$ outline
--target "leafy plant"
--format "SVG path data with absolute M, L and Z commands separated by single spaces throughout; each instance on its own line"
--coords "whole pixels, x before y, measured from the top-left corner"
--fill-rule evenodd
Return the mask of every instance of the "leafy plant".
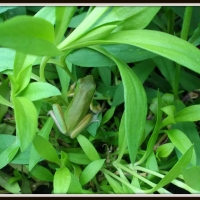
M 0 142 L 0 179 L 1 193 L 104 194 L 149 194 L 156 193 L 167 194 L 172 193 L 171 186 L 183 189 L 185 193 L 200 193 L 199 182 L 200 149 L 199 126 L 198 122 L 200 118 L 199 94 L 200 52 L 198 48 L 199 42 L 199 7 L 166 7 L 156 6 L 148 7 L 144 6 L 122 7 L 77 7 L 73 6 L 53 7 L 25 7 L 0 7 L 0 74 Z M 90 124 L 74 139 L 65 134 L 61 134 L 52 117 L 48 115 L 54 104 L 60 104 L 61 110 L 66 111 L 71 105 L 74 83 L 89 74 L 93 75 L 96 88 L 92 103 L 101 105 L 101 111 L 94 115 Z M 83 119 L 77 128 L 82 128 Z

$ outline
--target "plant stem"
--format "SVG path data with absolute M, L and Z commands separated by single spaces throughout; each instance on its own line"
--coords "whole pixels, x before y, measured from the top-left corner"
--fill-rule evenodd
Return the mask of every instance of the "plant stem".
M 191 6 L 187 6 L 185 9 L 184 17 L 183 22 L 181 33 L 181 39 L 186 40 L 187 40 L 190 24 L 192 13 L 192 11 L 193 7 Z M 176 68 L 174 80 L 174 87 L 173 87 L 175 99 L 176 97 L 178 100 L 179 83 L 180 77 L 181 65 L 177 63 L 176 66 Z
M 141 180 L 145 183 L 151 186 L 151 187 L 155 187 L 156 185 L 156 184 L 141 176 L 134 171 L 127 167 L 119 163 L 116 163 L 115 165 L 120 168 L 136 177 L 137 178 Z M 160 194 L 161 193 L 169 194 L 170 192 L 163 188 L 161 188 L 157 190 Z M 143 191 L 146 193 L 150 193 L 148 192 L 152 189 L 148 190 Z M 134 168 L 135 170 L 135 167 Z
M 47 56 L 43 57 L 40 65 L 40 80 L 44 82 L 46 81 L 45 78 L 44 72 L 45 68 L 45 67 L 47 63 L 50 58 L 51 57 L 45 57 Z

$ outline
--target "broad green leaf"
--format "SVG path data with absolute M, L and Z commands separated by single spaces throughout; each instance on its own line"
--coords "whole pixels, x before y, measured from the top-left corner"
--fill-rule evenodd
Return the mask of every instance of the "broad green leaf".
M 71 177 L 69 169 L 65 167 L 63 167 L 58 169 L 57 169 L 56 173 L 54 175 L 53 185 L 54 189 L 54 194 L 66 194 L 67 192 L 71 181 Z
M 19 139 L 20 143 L 20 147 L 21 151 L 24 151 L 29 145 L 33 140 L 34 137 L 36 133 L 37 125 L 37 112 L 32 102 L 27 99 L 23 97 L 15 97 L 14 99 L 13 97 L 14 110 L 15 110 L 14 114 L 15 114 L 16 125 L 17 135 Z
M 12 178 L 7 174 L 2 171 L 0 171 L 0 186 L 5 189 L 11 193 L 15 194 L 19 194 L 21 193 L 20 191 L 21 189 L 18 183 L 17 182 L 11 183 L 9 183 L 9 179 Z
M 43 158 L 47 160 L 55 163 L 59 165 L 60 165 L 60 161 L 56 151 L 53 146 L 49 141 L 45 139 L 41 136 L 40 135 L 36 135 L 33 141 L 33 144 L 35 148 L 39 155 L 43 157 Z
M 46 168 L 39 165 L 37 165 L 29 172 L 32 177 L 36 178 L 41 181 L 53 182 L 53 174 Z
M 192 145 L 191 141 L 189 139 L 182 131 L 176 129 L 173 129 L 165 131 L 167 134 L 170 140 L 179 151 L 183 154 L 187 151 L 188 147 Z M 193 149 L 193 154 L 191 159 L 191 163 L 194 165 L 196 165 L 196 155 L 194 150 Z
M 13 50 L 6 48 L 0 48 L 0 72 L 1 72 L 8 69 L 13 69 L 15 54 L 16 52 Z
M 48 83 L 40 82 L 32 82 L 34 83 L 30 83 L 19 95 L 25 97 L 30 100 L 33 101 L 39 100 L 45 98 L 47 98 L 53 96 L 61 95 L 60 91 L 54 86 Z
M 200 178 L 200 166 L 192 166 L 192 167 L 184 169 L 183 167 L 182 172 L 184 179 L 185 183 L 189 186 L 196 190 L 200 191 L 200 184 L 199 186 Z
M 92 144 L 87 138 L 80 134 L 77 137 L 77 139 L 84 152 L 91 161 L 99 160 L 100 158 L 99 154 L 98 153 Z
M 156 184 L 156 186 L 149 190 L 149 193 L 152 193 L 156 191 L 160 188 L 166 185 L 176 178 L 176 177 L 180 175 L 182 168 L 188 167 L 187 166 L 189 163 L 190 162 L 193 151 L 193 145 L 188 148 L 188 149 L 185 153 L 178 161 L 170 170 L 165 176 L 165 177 L 161 179 L 159 183 Z
M 92 49 L 94 49 L 100 52 L 105 55 L 106 55 L 116 63 L 119 69 L 122 79 L 124 87 L 125 110 L 124 112 L 125 122 L 125 131 L 127 143 L 129 151 L 129 155 L 131 160 L 131 163 L 134 164 L 139 146 L 142 138 L 143 138 L 144 134 L 144 129 L 146 118 L 147 106 L 146 97 L 143 86 L 142 85 L 140 81 L 131 69 L 122 61 L 116 58 L 109 53 L 103 49 L 98 47 L 96 47 Z
M 44 124 L 42 128 L 39 132 L 38 135 L 42 136 L 43 137 L 46 139 L 50 138 L 49 137 L 50 132 L 54 123 L 53 119 L 50 117 L 49 117 L 45 124 Z M 35 149 L 33 145 L 32 145 L 30 153 L 29 166 L 29 170 L 30 172 L 39 161 L 40 161 L 41 157 Z
M 17 139 L 15 142 L 3 151 L 0 155 L 0 169 L 4 167 L 8 164 L 10 163 L 10 162 L 14 157 L 18 151 L 19 149 L 19 142 Z
M 9 48 L 26 53 L 27 54 L 39 55 L 44 56 L 44 55 L 49 56 L 53 56 L 61 54 L 53 43 L 54 41 L 54 28 L 52 24 L 43 19 L 29 16 L 18 16 L 16 17 L 15 17 L 5 21 L 4 23 L 0 24 L 0 45 Z
M 100 159 L 102 160 L 96 160 L 90 163 L 83 171 L 80 176 L 80 182 L 82 186 L 89 182 L 99 171 L 102 167 L 105 161 L 105 159 Z
M 176 123 L 177 122 L 192 121 L 196 121 L 200 120 L 200 105 L 191 105 L 193 106 L 189 106 L 183 109 L 176 114 L 175 114 L 174 118 Z

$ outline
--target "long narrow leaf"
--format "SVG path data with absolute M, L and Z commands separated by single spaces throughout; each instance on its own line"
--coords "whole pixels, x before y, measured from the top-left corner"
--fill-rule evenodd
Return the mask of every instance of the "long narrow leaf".
M 126 138 L 129 151 L 130 157 L 132 164 L 134 164 L 139 146 L 144 133 L 144 127 L 146 119 L 147 106 L 146 97 L 143 86 L 138 78 L 130 68 L 125 63 L 118 59 L 113 56 L 105 50 L 101 48 L 97 47 L 94 48 L 94 49 L 106 55 L 116 63 L 119 69 L 121 74 L 124 87 L 125 110 L 124 112 L 125 122 L 125 136 Z

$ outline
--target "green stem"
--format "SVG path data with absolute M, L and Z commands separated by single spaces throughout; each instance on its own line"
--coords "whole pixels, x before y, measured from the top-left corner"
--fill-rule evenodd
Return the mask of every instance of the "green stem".
M 185 9 L 184 17 L 181 33 L 181 39 L 186 40 L 187 40 L 190 24 L 192 13 L 192 11 L 193 7 L 191 6 L 187 6 Z M 174 87 L 173 87 L 175 98 L 178 98 L 179 84 L 180 77 L 181 65 L 177 63 L 176 66 L 175 76 L 174 81 Z
M 134 171 L 127 167 L 119 163 L 114 164 L 118 167 L 131 174 L 145 183 L 151 186 L 151 187 L 155 187 L 156 185 L 156 184 L 141 176 Z M 159 193 L 164 193 L 169 194 L 170 192 L 163 188 L 161 188 L 157 190 Z M 146 193 L 150 193 L 148 192 L 152 189 L 144 191 Z M 134 168 L 135 170 L 135 167 Z
M 145 191 L 138 188 L 132 185 L 123 179 L 113 173 L 108 170 L 104 169 L 100 170 L 104 173 L 105 173 L 116 179 L 128 187 L 133 190 L 134 193 L 141 193 L 139 194 L 143 193 L 147 193 Z
M 45 77 L 45 72 L 44 74 L 45 67 L 47 63 L 50 58 L 51 57 L 43 57 L 40 65 L 40 79 L 41 81 L 46 82 Z

